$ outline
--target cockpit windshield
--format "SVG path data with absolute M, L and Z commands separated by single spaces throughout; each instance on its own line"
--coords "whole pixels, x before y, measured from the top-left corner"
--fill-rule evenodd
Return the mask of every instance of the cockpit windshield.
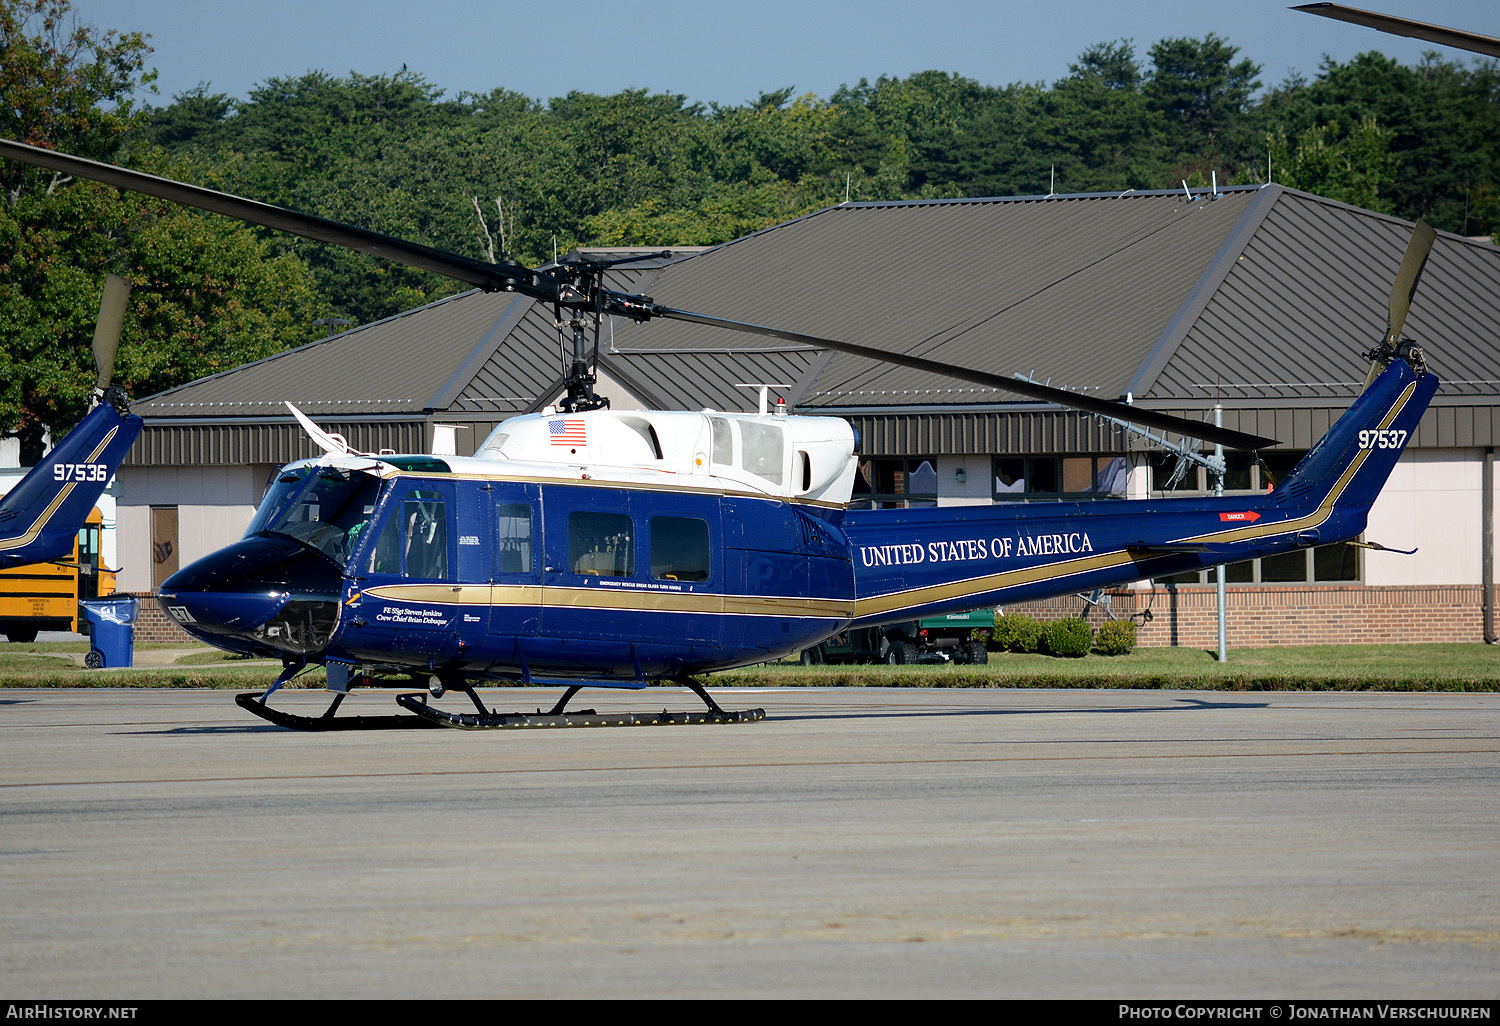
M 380 480 L 371 474 L 331 467 L 307 466 L 281 474 L 266 495 L 247 532 L 246 537 L 267 533 L 283 535 L 324 552 L 342 566 L 347 562 L 372 514 L 378 495 Z

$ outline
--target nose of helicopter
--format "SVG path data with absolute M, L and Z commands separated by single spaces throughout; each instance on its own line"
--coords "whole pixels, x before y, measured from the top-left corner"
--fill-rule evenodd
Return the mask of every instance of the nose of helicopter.
M 337 625 L 342 568 L 325 554 L 286 538 L 265 535 L 247 538 L 195 562 L 166 579 L 157 598 L 165 612 L 188 633 L 217 646 L 244 653 L 273 651 L 306 656 L 324 648 Z

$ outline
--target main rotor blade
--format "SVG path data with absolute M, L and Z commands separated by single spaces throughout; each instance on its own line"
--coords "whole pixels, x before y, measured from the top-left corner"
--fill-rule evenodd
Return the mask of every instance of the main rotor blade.
M 1375 29 L 1379 31 L 1406 36 L 1500 58 L 1500 39 L 1476 33 L 1361 10 L 1332 3 L 1312 3 L 1293 7 L 1294 10 Z
M 234 218 L 250 223 L 384 258 L 471 284 L 489 291 L 511 290 L 545 300 L 555 299 L 556 289 L 545 282 L 538 286 L 534 272 L 519 264 L 507 262 L 492 264 L 315 216 L 140 172 L 0 138 L 0 156 Z
M 1400 341 L 1402 328 L 1409 312 L 1412 299 L 1436 238 L 1436 232 L 1423 220 L 1418 220 L 1415 225 L 1403 260 L 1393 284 L 1389 299 L 1388 328 L 1385 343 L 1392 346 Z
M 637 297 L 608 292 L 614 311 L 640 319 L 656 316 L 773 337 L 972 382 L 1015 394 L 1089 412 L 1175 432 L 1238 449 L 1257 450 L 1278 444 L 1276 440 L 1222 428 L 1209 424 L 1013 377 L 1008 377 L 852 343 L 663 307 Z
M 101 391 L 108 387 L 111 380 L 131 287 L 130 280 L 111 272 L 106 278 L 92 345 L 98 376 L 96 387 Z

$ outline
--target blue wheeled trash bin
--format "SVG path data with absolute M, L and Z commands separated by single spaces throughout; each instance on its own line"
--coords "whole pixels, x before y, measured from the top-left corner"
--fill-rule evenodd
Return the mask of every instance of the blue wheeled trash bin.
M 135 598 L 113 598 L 83 601 L 80 605 L 88 624 L 91 648 L 85 657 L 85 665 L 90 668 L 113 668 L 130 667 L 133 663 L 133 625 L 138 612 L 139 600 Z

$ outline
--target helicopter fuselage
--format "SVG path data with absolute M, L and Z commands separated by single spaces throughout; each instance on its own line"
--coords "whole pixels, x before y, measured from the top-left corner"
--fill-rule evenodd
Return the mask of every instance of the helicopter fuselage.
M 353 523 L 295 520 L 246 539 L 184 570 L 163 587 L 162 603 L 184 628 L 224 648 L 346 662 L 371 668 L 519 679 L 583 677 L 636 682 L 775 658 L 815 643 L 847 625 L 854 611 L 853 569 L 836 510 L 801 507 L 781 499 L 514 477 L 497 468 L 486 476 L 428 470 L 397 472 L 379 483 L 366 516 Z M 328 475 L 338 487 L 377 481 L 368 471 L 335 468 L 325 459 L 289 469 L 282 477 Z M 329 486 L 316 504 L 324 515 L 339 498 Z M 356 543 L 343 549 L 357 523 Z
M 478 457 L 330 455 L 284 467 L 243 540 L 180 571 L 163 586 L 161 603 L 187 631 L 229 650 L 323 663 L 352 672 L 430 674 L 454 679 L 569 680 L 624 687 L 780 658 L 849 628 L 1098 588 L 1357 537 L 1373 502 L 1438 384 L 1397 359 L 1275 491 L 1263 496 L 1032 503 L 902 510 L 854 510 L 829 490 L 849 487 L 855 449 L 847 425 L 822 418 L 686 415 L 730 420 L 733 445 L 716 457 L 684 442 L 685 466 L 574 464 L 572 451 L 554 461 L 515 459 L 497 450 L 521 448 L 516 435 L 551 429 L 548 415 L 506 421 Z M 786 443 L 759 491 L 746 482 L 743 438 L 773 428 Z M 824 452 L 826 474 L 797 474 L 809 438 L 830 439 L 843 431 L 843 463 Z M 585 440 L 626 414 L 585 414 Z M 647 432 L 633 435 L 654 455 L 671 452 Z

